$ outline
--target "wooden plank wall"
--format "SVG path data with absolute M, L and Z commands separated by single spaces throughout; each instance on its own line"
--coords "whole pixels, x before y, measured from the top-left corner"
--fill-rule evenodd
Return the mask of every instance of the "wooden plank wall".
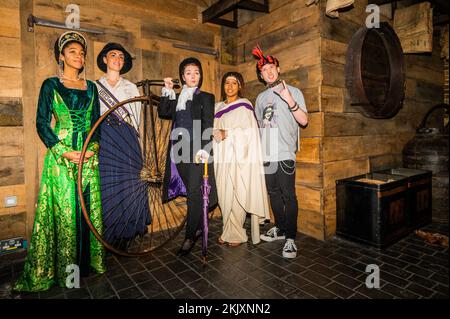
M 65 11 L 67 5 L 74 2 L 69 0 L 56 1 L 42 0 L 21 1 L 17 0 L 0 0 L 0 40 L 2 44 L 0 51 L 0 78 L 5 79 L 0 87 L 0 174 L 0 216 L 0 239 L 12 237 L 3 225 L 11 225 L 11 219 L 17 220 L 16 214 L 26 212 L 20 216 L 29 226 L 33 225 L 35 204 L 44 157 L 46 150 L 36 133 L 35 120 L 37 98 L 43 80 L 58 73 L 53 51 L 54 41 L 65 30 L 36 26 L 34 32 L 26 32 L 26 19 L 30 13 L 37 17 L 63 23 L 68 15 Z M 202 24 L 199 18 L 202 10 L 197 1 L 189 0 L 170 1 L 160 0 L 145 1 L 141 0 L 102 0 L 96 1 L 78 0 L 81 27 L 104 30 L 106 34 L 98 35 L 84 33 L 88 41 L 86 74 L 88 79 L 98 79 L 102 74 L 95 64 L 97 54 L 107 42 L 119 42 L 129 50 L 133 57 L 133 70 L 124 76 L 130 80 L 157 79 L 167 76 L 178 78 L 178 66 L 182 59 L 194 55 L 202 61 L 204 70 L 203 90 L 218 94 L 219 65 L 217 57 L 188 50 L 173 48 L 174 43 L 220 51 L 220 27 L 212 24 Z M 19 196 L 19 206 L 13 209 L 3 207 L 3 197 L 8 194 Z M 28 227 L 26 234 L 30 235 L 32 227 Z M 160 87 L 154 92 L 160 94 Z M 209 5 L 207 0 L 201 5 Z
M 190 1 L 153 1 L 133 0 L 123 1 L 113 0 L 91 1 L 78 1 L 80 8 L 82 26 L 91 28 L 107 30 L 105 34 L 101 35 L 87 34 L 89 47 L 88 54 L 87 74 L 90 79 L 101 77 L 101 72 L 94 63 L 98 53 L 107 42 L 114 41 L 122 43 L 131 53 L 134 58 L 134 69 L 125 76 L 129 79 L 135 81 L 145 78 L 159 79 L 163 76 L 170 76 L 178 78 L 178 65 L 184 57 L 193 56 L 200 58 L 205 64 L 205 90 L 215 93 L 215 82 L 216 76 L 211 76 L 217 71 L 215 64 L 216 58 L 212 56 L 175 48 L 171 45 L 176 43 L 196 47 L 218 50 L 220 43 L 220 27 L 213 25 L 203 25 L 198 21 L 199 9 Z M 44 18 L 60 21 L 64 21 L 66 15 L 63 8 L 72 1 L 60 1 L 57 5 L 45 0 L 35 1 L 35 15 Z M 42 49 L 42 53 L 45 63 L 54 63 L 51 59 L 53 43 L 60 32 L 52 29 L 44 28 L 39 28 L 40 37 L 36 42 Z M 42 78 L 46 77 L 48 72 L 44 72 Z M 151 70 L 144 64 L 151 65 Z M 145 73 L 149 71 L 154 73 Z
M 255 64 L 250 52 L 255 44 L 259 44 L 265 53 L 274 55 L 280 60 L 282 76 L 289 83 L 300 88 L 304 93 L 309 113 L 309 124 L 305 129 L 301 129 L 300 150 L 297 154 L 297 192 L 299 204 L 298 231 L 322 240 L 334 236 L 336 225 L 336 207 L 335 180 L 375 170 L 401 165 L 401 150 L 408 140 L 414 136 L 417 125 L 428 108 L 442 100 L 442 63 L 439 57 L 440 50 L 437 43 L 432 55 L 405 55 L 407 83 L 405 103 L 402 110 L 394 118 L 387 120 L 377 120 L 366 118 L 350 106 L 348 93 L 345 87 L 344 65 L 347 46 L 352 36 L 365 22 L 367 0 L 357 0 L 351 9 L 342 11 L 338 19 L 332 19 L 324 15 L 326 2 L 322 0 L 319 5 L 305 6 L 302 0 L 270 1 L 270 14 L 250 13 L 241 17 L 239 30 L 226 29 L 222 30 L 222 71 L 237 70 L 243 74 L 246 84 L 246 96 L 253 101 L 264 86 L 256 80 Z M 382 21 L 388 20 L 382 16 Z
M 319 7 L 315 5 L 309 7 L 305 6 L 304 0 L 272 0 L 270 4 L 270 14 L 242 13 L 239 19 L 241 24 L 238 31 L 227 29 L 222 32 L 222 50 L 228 50 L 222 53 L 222 67 L 223 71 L 231 69 L 237 70 L 242 73 L 245 81 L 245 95 L 253 102 L 264 87 L 257 79 L 255 71 L 255 61 L 251 54 L 253 47 L 259 44 L 265 54 L 270 54 L 275 56 L 279 59 L 282 76 L 289 84 L 299 87 L 304 94 L 308 110 L 310 114 L 310 124 L 305 128 L 301 130 L 301 149 L 297 157 L 297 169 L 296 176 L 299 207 L 299 217 L 298 221 L 299 231 L 323 240 L 323 220 L 320 201 L 323 181 L 322 174 L 321 158 L 322 128 L 323 116 L 319 108 L 319 93 L 322 76 L 320 54 L 320 31 L 319 27 L 320 17 Z
M 0 44 L 0 77 L 1 81 L 0 90 L 0 239 L 25 236 L 26 232 L 26 223 L 25 204 L 26 200 L 25 191 L 24 160 L 24 136 L 22 94 L 22 72 L 20 27 L 19 18 L 19 0 L 2 0 L 0 4 Z M 7 209 L 4 204 L 4 197 L 13 195 L 17 196 L 17 206 Z
M 335 180 L 360 174 L 379 169 L 401 166 L 401 152 L 404 146 L 415 134 L 415 130 L 422 119 L 425 112 L 434 105 L 442 102 L 443 64 L 439 57 L 440 49 L 438 41 L 434 41 L 433 53 L 421 55 L 405 55 L 406 91 L 406 96 L 403 107 L 397 115 L 391 119 L 384 120 L 368 119 L 351 107 L 345 84 L 344 66 L 347 47 L 353 33 L 365 23 L 366 14 L 365 12 L 366 0 L 356 0 L 353 9 L 340 13 L 339 19 L 330 19 L 324 15 L 326 1 L 322 0 L 320 4 L 321 18 L 321 57 L 323 77 L 321 85 L 320 110 L 323 115 L 322 159 L 323 167 L 322 211 L 325 218 L 325 239 L 334 235 L 336 226 L 335 187 Z M 389 21 L 382 17 L 382 21 Z
M 304 0 L 270 0 L 270 14 L 243 12 L 239 14 L 240 28 L 236 30 L 199 22 L 201 12 L 214 1 L 181 0 L 177 1 L 157 0 L 150 1 L 140 0 L 79 0 L 82 27 L 107 30 L 105 35 L 88 35 L 87 77 L 92 80 L 102 75 L 94 63 L 97 54 L 106 42 L 115 41 L 124 44 L 134 57 L 134 68 L 126 77 L 133 81 L 147 78 L 178 77 L 178 64 L 186 56 L 196 56 L 203 61 L 205 76 L 203 89 L 214 93 L 219 101 L 221 75 L 230 69 L 243 73 L 246 83 L 246 96 L 253 101 L 264 88 L 257 80 L 251 50 L 258 43 L 265 53 L 274 55 L 280 60 L 282 76 L 289 83 L 300 88 L 305 95 L 310 121 L 306 128 L 301 129 L 300 151 L 297 155 L 296 181 L 299 204 L 298 231 L 323 240 L 335 234 L 335 180 L 378 169 L 401 164 L 401 149 L 413 135 L 416 127 L 429 107 L 441 101 L 443 72 L 438 41 L 434 41 L 434 50 L 432 55 L 406 55 L 406 97 L 403 109 L 394 118 L 387 120 L 376 120 L 365 118 L 350 106 L 344 75 L 345 54 L 348 42 L 355 31 L 364 24 L 366 0 L 356 0 L 353 9 L 341 12 L 338 20 L 324 16 L 325 0 L 318 5 L 305 6 Z M 0 0 L 0 39 L 3 45 L 0 49 L 0 78 L 7 79 L 0 88 L 0 199 L 9 194 L 19 196 L 19 206 L 13 209 L 0 208 L 0 239 L 4 229 L 21 228 L 1 225 L 32 225 L 43 157 L 45 150 L 36 133 L 34 120 L 37 97 L 42 80 L 56 74 L 56 65 L 53 55 L 53 44 L 61 30 L 37 26 L 32 34 L 24 28 L 28 14 L 32 13 L 37 17 L 63 22 L 66 17 L 65 6 L 73 2 L 68 0 L 57 1 L 39 0 Z M 211 49 L 220 52 L 220 60 L 214 56 L 173 48 L 174 43 Z

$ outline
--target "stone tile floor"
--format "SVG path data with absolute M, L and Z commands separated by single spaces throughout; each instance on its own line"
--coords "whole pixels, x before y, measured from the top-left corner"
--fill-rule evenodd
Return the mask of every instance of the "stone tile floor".
M 301 234 L 297 236 L 298 256 L 292 260 L 287 260 L 281 257 L 282 241 L 254 245 L 249 243 L 236 247 L 219 246 L 216 241 L 221 231 L 221 223 L 218 218 L 210 223 L 209 257 L 206 265 L 202 263 L 199 242 L 190 255 L 180 258 L 175 257 L 175 253 L 184 237 L 180 234 L 174 241 L 148 256 L 137 258 L 130 258 L 112 255 L 108 256 L 108 271 L 104 274 L 83 278 L 79 289 L 70 289 L 55 287 L 45 292 L 16 294 L 11 292 L 11 286 L 23 269 L 23 257 L 13 260 L 0 256 L 0 298 L 28 299 L 117 298 L 186 299 L 315 299 L 355 299 L 449 299 L 449 252 L 447 247 L 429 244 L 417 236 L 412 234 L 384 250 L 361 245 L 338 238 L 323 242 Z M 366 287 L 365 282 L 368 275 L 365 271 L 368 264 L 377 264 L 380 270 L 380 289 L 370 289 Z M 433 223 L 422 230 L 448 235 L 448 225 Z M 263 229 L 268 229 L 271 225 L 266 225 Z

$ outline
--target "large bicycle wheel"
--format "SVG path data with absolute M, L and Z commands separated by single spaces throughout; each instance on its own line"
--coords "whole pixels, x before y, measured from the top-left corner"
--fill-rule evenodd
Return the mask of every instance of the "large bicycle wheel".
M 108 249 L 118 254 L 126 256 L 140 256 L 151 252 L 172 240 L 182 229 L 186 220 L 186 199 L 179 198 L 166 204 L 162 204 L 162 186 L 167 153 L 167 149 L 171 128 L 171 121 L 158 119 L 156 108 L 160 98 L 150 95 L 129 99 L 117 104 L 100 117 L 98 121 L 94 124 L 83 146 L 81 160 L 78 169 L 78 193 L 82 195 L 83 164 L 88 145 L 95 134 L 100 133 L 101 139 L 99 157 L 100 187 L 99 191 L 102 199 L 103 221 L 103 229 L 96 229 L 90 221 L 89 212 L 81 195 L 80 200 L 81 208 L 85 219 L 96 238 Z M 134 102 L 142 102 L 143 109 L 141 123 L 141 128 L 139 132 L 116 115 L 116 110 L 126 104 Z

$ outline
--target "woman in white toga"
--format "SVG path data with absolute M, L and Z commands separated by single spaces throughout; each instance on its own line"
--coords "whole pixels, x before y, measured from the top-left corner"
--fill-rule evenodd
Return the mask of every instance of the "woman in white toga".
M 227 244 L 234 247 L 249 240 L 244 225 L 247 213 L 251 214 L 251 235 L 253 244 L 260 243 L 259 228 L 259 221 L 263 219 L 269 219 L 269 211 L 267 191 L 265 182 L 259 131 L 252 104 L 248 99 L 242 98 L 242 90 L 244 83 L 242 75 L 236 72 L 229 72 L 224 75 L 221 88 L 223 101 L 216 104 L 213 135 L 214 165 L 219 205 L 222 213 L 223 221 L 223 231 L 218 240 L 220 244 Z

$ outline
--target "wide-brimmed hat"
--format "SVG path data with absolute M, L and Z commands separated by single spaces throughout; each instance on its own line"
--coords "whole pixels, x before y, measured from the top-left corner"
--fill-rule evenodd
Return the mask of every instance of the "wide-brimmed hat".
M 121 51 L 124 55 L 124 65 L 120 71 L 120 74 L 124 74 L 131 70 L 132 66 L 132 58 L 129 52 L 121 45 L 117 43 L 112 43 L 112 42 L 106 44 L 97 57 L 97 65 L 99 69 L 106 73 L 107 71 L 107 65 L 103 62 L 103 57 L 106 57 L 107 53 L 112 50 L 116 50 Z
M 203 76 L 202 66 L 200 61 L 196 58 L 192 57 L 190 57 L 185 59 L 180 63 L 179 68 L 179 76 L 182 83 L 183 84 L 185 84 L 185 81 L 183 79 L 184 70 L 187 65 L 195 65 L 199 68 L 200 78 L 198 86 L 198 88 L 200 88 L 202 84 Z

